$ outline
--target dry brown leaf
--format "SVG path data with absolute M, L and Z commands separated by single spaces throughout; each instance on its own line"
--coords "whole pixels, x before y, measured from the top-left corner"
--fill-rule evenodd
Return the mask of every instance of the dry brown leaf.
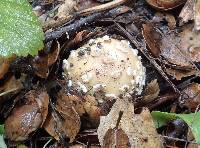
M 167 68 L 166 70 L 167 74 L 171 75 L 171 76 L 177 80 L 180 80 L 184 77 L 193 76 L 191 75 L 196 75 L 197 71 L 196 73 L 196 70 L 190 70 L 186 71 L 182 70 L 178 70 L 170 68 Z
M 160 45 L 158 44 L 161 40 L 161 36 L 162 38 L 161 34 L 156 31 L 153 25 L 154 24 L 148 23 L 150 24 L 143 24 L 143 36 L 148 46 L 153 57 L 157 57 L 156 58 L 160 56 Z
M 195 24 L 194 29 L 198 31 L 200 30 L 200 1 L 198 0 L 195 1 L 195 4 L 194 8 L 195 10 L 194 15 L 195 13 L 194 18 Z
M 9 98 L 7 97 L 3 97 L 10 93 L 16 93 L 20 91 L 23 87 L 22 80 L 23 82 L 23 78 L 17 79 L 13 76 L 10 78 L 6 80 L 8 81 L 4 81 L 6 82 L 1 86 L 0 87 L 0 109 L 1 107 L 3 102 L 7 99 Z
M 166 70 L 167 73 L 172 76 L 179 80 L 184 77 L 186 77 L 191 75 L 195 75 L 199 72 L 195 69 L 193 62 L 199 62 L 200 60 L 200 44 L 198 41 L 200 37 L 199 33 L 193 31 L 193 26 L 192 24 L 186 25 L 182 27 L 180 32 L 172 31 L 168 28 L 163 29 L 158 26 L 156 26 L 151 23 L 150 25 L 143 25 L 144 29 L 143 30 L 143 35 L 147 44 L 148 45 L 150 50 L 153 55 L 157 55 L 153 57 L 158 57 L 160 54 L 160 60 L 164 63 L 163 64 L 168 66 Z M 162 56 L 164 59 L 161 58 Z
M 74 142 L 73 141 L 75 138 L 80 129 L 81 121 L 80 123 L 80 118 L 74 107 L 75 102 L 71 102 L 70 98 L 65 95 L 66 94 L 60 93 L 59 92 L 57 99 L 56 110 L 59 114 L 58 118 L 54 118 L 56 117 L 52 115 L 53 113 L 53 112 L 49 114 L 47 119 L 44 125 L 45 130 L 52 136 L 57 140 L 59 140 L 59 134 L 65 134 L 69 139 L 70 137 L 70 142 Z M 81 108 L 80 113 L 82 113 Z
M 16 57 L 17 56 L 13 56 L 9 58 L 0 57 L 0 78 L 1 80 L 8 71 L 10 64 Z
M 77 6 L 77 11 L 82 11 L 82 10 L 94 7 L 99 5 L 101 4 L 93 0 L 79 0 L 77 5 L 76 8 Z
M 146 0 L 148 4 L 157 9 L 166 10 L 170 10 L 179 6 L 185 3 L 186 0 Z
M 179 13 L 180 21 L 180 25 L 184 25 L 183 24 L 188 22 L 190 20 L 194 20 L 194 29 L 198 31 L 200 30 L 200 8 L 199 10 L 200 6 L 200 1 L 198 0 L 194 1 L 196 0 L 187 0 L 187 1 L 180 14 Z
M 22 80 L 21 79 L 17 79 L 13 76 L 7 80 L 3 85 L 3 86 L 0 87 L 0 93 L 6 92 L 10 90 L 17 89 L 21 89 L 23 87 L 22 82 Z
M 105 140 L 105 136 L 109 129 L 115 129 L 118 122 L 119 114 L 120 112 L 124 112 L 119 123 L 118 129 L 119 129 L 123 130 L 128 137 L 131 147 L 135 147 L 139 148 L 142 147 L 157 148 L 161 147 L 161 143 L 160 138 L 156 131 L 153 120 L 151 116 L 149 110 L 145 109 L 140 113 L 142 114 L 135 114 L 133 104 L 121 99 L 117 99 L 112 108 L 111 109 L 110 113 L 106 116 L 102 116 L 100 119 L 100 124 L 97 131 L 99 140 L 102 147 Z
M 160 90 L 159 85 L 157 81 L 157 79 L 156 79 L 154 80 L 153 80 L 147 84 L 147 87 L 145 89 L 145 93 L 143 101 L 146 103 L 153 101 L 154 99 L 158 97 Z
M 33 67 L 35 71 L 35 74 L 40 77 L 42 78 L 46 78 L 48 76 L 49 72 L 49 67 L 53 65 L 56 61 L 58 57 L 60 50 L 60 44 L 58 42 L 54 42 L 53 44 L 52 42 L 52 48 L 51 46 L 52 51 L 51 52 L 47 54 L 45 53 L 41 55 L 39 55 L 34 58 L 32 64 L 33 62 Z
M 97 127 L 99 125 L 100 119 L 101 113 L 102 115 L 101 109 L 102 108 L 98 107 L 98 104 L 95 98 L 96 97 L 93 97 L 89 95 L 88 95 L 84 97 L 84 108 L 86 112 L 89 116 L 89 119 L 92 124 L 93 127 Z
M 106 133 L 104 138 L 104 142 L 102 147 L 105 148 L 111 148 L 115 147 L 120 148 L 130 148 L 130 145 L 128 137 L 122 129 L 109 129 Z
M 88 35 L 90 33 L 86 30 L 85 30 L 78 32 L 75 37 L 74 39 L 74 43 L 81 43 L 79 42 L 83 41 L 84 37 Z
M 76 7 L 77 2 L 74 0 L 65 0 L 63 4 L 58 8 L 58 12 L 56 16 L 58 19 L 66 18 L 66 16 L 70 15 L 74 10 L 75 5 Z
M 10 140 L 15 141 L 19 141 L 26 140 L 32 132 L 41 127 L 43 123 L 46 119 L 47 113 L 48 113 L 48 109 L 49 97 L 46 91 L 41 90 L 35 91 L 37 90 L 30 90 L 24 97 L 24 103 L 21 105 L 15 108 L 14 109 L 11 113 L 11 115 L 6 119 L 5 124 L 5 131 L 6 135 Z
M 185 88 L 182 92 L 184 101 L 184 106 L 185 106 L 193 112 L 195 112 L 196 109 L 200 103 L 200 84 L 196 83 L 191 83 L 190 85 Z
M 189 20 L 193 20 L 194 18 L 194 4 L 195 0 L 187 0 L 187 1 L 183 8 L 182 9 L 180 15 L 179 13 L 180 23 L 182 26 L 183 24 L 188 22 Z

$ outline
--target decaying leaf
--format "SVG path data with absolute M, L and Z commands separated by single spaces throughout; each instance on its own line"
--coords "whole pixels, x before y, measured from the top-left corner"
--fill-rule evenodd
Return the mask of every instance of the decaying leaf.
M 109 129 L 106 133 L 104 138 L 104 142 L 102 147 L 107 148 L 117 147 L 118 148 L 130 148 L 130 145 L 128 137 L 125 132 L 121 129 L 117 129 L 117 128 L 115 129 Z
M 145 93 L 143 101 L 146 103 L 153 101 L 154 99 L 158 97 L 160 90 L 159 85 L 157 81 L 157 79 L 154 80 L 147 84 L 147 87 L 145 89 Z
M 10 63 L 17 57 L 13 56 L 9 58 L 7 58 L 0 56 L 0 78 L 1 80 L 8 71 L 10 64 Z
M 167 68 L 166 70 L 167 74 L 171 75 L 171 76 L 177 80 L 180 80 L 184 77 L 193 76 L 191 75 L 196 75 L 197 71 L 196 73 L 196 70 L 179 70 L 171 68 Z
M 99 5 L 101 4 L 96 1 L 92 0 L 79 0 L 77 6 L 76 6 L 78 10 L 79 11 L 89 8 L 91 8 Z
M 161 40 L 161 36 L 160 33 L 157 32 L 154 27 L 153 24 L 148 23 L 150 24 L 146 25 L 148 24 L 143 24 L 143 37 L 144 37 L 147 44 L 153 57 L 157 57 L 156 58 L 160 56 L 160 45 L 158 44 Z
M 20 79 L 17 79 L 13 76 L 7 80 L 1 87 L 0 85 L 0 109 L 2 106 L 2 104 L 7 98 L 3 96 L 6 95 L 12 92 L 12 93 L 16 93 L 20 91 L 21 88 L 23 88 L 22 81 L 24 80 Z
M 32 90 L 25 94 L 25 95 L 23 99 L 23 103 L 20 105 L 14 108 L 14 110 L 12 111 L 10 116 L 6 119 L 5 124 L 5 131 L 6 135 L 10 140 L 15 141 L 19 141 L 26 140 L 29 136 L 29 135 L 40 127 L 41 127 L 45 120 L 48 112 L 49 97 L 46 91 L 42 90 Z
M 181 5 L 185 3 L 186 0 L 146 0 L 148 4 L 157 9 L 166 10 L 170 10 Z
M 154 25 L 150 24 L 151 25 L 143 25 L 144 29 L 143 30 L 143 36 L 151 51 L 155 52 L 160 51 L 160 57 L 162 57 L 165 59 L 161 59 L 163 63 L 164 64 L 168 67 L 166 71 L 169 75 L 174 76 L 179 80 L 183 77 L 184 77 L 191 75 L 199 73 L 195 70 L 193 62 L 199 62 L 200 60 L 200 53 L 199 55 L 200 46 L 199 42 L 196 40 L 199 40 L 199 33 L 192 30 L 193 29 L 193 25 L 187 25 L 181 28 L 181 31 L 177 32 L 173 31 L 166 27 L 164 29 Z M 155 36 L 159 36 L 159 42 L 157 37 Z
M 193 20 L 194 18 L 194 4 L 195 0 L 187 0 L 187 1 L 183 8 L 182 9 L 180 15 L 179 13 L 180 23 L 182 26 L 183 24 L 188 22 L 189 20 Z
M 193 14 L 195 14 L 194 18 L 195 24 L 194 29 L 195 27 L 195 30 L 199 31 L 200 29 L 200 1 L 198 0 L 195 1 L 195 7 L 194 5 L 195 9 L 195 13 Z
M 139 114 L 135 114 L 134 112 L 134 108 L 132 103 L 129 103 L 124 100 L 120 99 L 117 99 L 110 112 L 107 116 L 102 116 L 100 119 L 100 124 L 97 131 L 99 140 L 102 147 L 106 139 L 105 140 L 106 133 L 110 130 L 108 129 L 112 130 L 116 128 L 117 127 L 122 130 L 127 136 L 131 147 L 147 147 L 152 148 L 156 147 L 157 148 L 161 147 L 161 143 L 160 138 L 156 131 L 154 124 L 149 111 L 145 109 Z M 120 121 L 117 120 L 119 119 L 119 113 L 123 111 L 123 114 Z M 118 121 L 119 121 L 119 125 L 117 126 Z
M 36 75 L 42 78 L 46 78 L 48 76 L 49 72 L 49 67 L 53 65 L 56 61 L 58 57 L 60 50 L 60 44 L 58 42 L 54 42 L 53 44 L 52 42 L 52 46 L 51 49 L 53 50 L 46 54 L 47 53 L 44 53 L 42 54 L 37 56 L 33 59 L 33 63 L 32 64 L 34 68 L 35 72 Z
M 70 142 L 74 142 L 73 141 L 75 138 L 80 129 L 81 124 L 80 119 L 80 117 L 76 110 L 75 110 L 73 102 L 70 101 L 73 101 L 68 99 L 71 99 L 64 94 L 62 93 L 59 93 L 57 98 L 56 111 L 58 112 L 59 116 L 52 115 L 56 113 L 53 112 L 50 112 L 44 125 L 45 130 L 57 140 L 59 140 L 59 138 L 60 134 L 64 134 L 66 137 L 70 138 Z M 82 111 L 83 110 L 79 109 L 80 113 L 82 113 Z
M 200 1 L 196 0 L 188 0 L 182 10 L 180 14 L 179 13 L 180 21 L 180 25 L 184 25 L 183 24 L 188 22 L 190 20 L 194 20 L 194 29 L 198 31 L 199 29 L 200 31 L 200 8 L 199 10 L 200 5 Z
M 65 0 L 63 4 L 58 8 L 58 12 L 56 16 L 57 17 L 60 19 L 64 18 L 70 14 L 74 11 L 74 8 L 76 5 L 77 4 L 75 0 Z
M 96 97 L 93 97 L 89 95 L 88 95 L 84 97 L 84 101 L 85 99 L 83 106 L 84 104 L 84 108 L 86 112 L 89 116 L 89 119 L 92 124 L 93 127 L 97 127 L 98 126 L 100 121 L 100 117 L 102 113 L 101 109 L 102 108 L 98 107 L 98 104 L 95 98 Z
M 200 84 L 196 83 L 191 83 L 190 85 L 185 88 L 182 92 L 184 101 L 184 106 L 185 106 L 193 112 L 195 112 L 196 109 L 200 103 Z
M 200 5 L 200 1 L 196 0 L 188 0 L 182 10 L 180 14 L 179 13 L 180 21 L 180 25 L 184 25 L 183 24 L 188 22 L 190 20 L 194 20 L 194 29 L 198 31 L 199 29 L 200 31 L 200 11 L 199 9 Z

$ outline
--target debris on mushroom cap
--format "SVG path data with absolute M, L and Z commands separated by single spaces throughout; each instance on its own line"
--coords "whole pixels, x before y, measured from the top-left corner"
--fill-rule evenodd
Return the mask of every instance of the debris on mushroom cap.
M 137 93 L 135 94 L 140 95 L 142 91 L 145 84 L 145 74 L 146 70 L 141 61 L 141 57 L 137 55 L 138 53 L 137 49 L 133 49 L 130 44 L 128 40 L 120 40 L 112 38 L 106 35 L 100 38 L 92 39 L 87 43 L 75 51 L 71 51 L 69 58 L 64 60 L 63 68 L 65 73 L 69 76 L 70 82 L 76 88 L 81 92 L 96 96 L 100 99 L 115 99 L 120 95 Z

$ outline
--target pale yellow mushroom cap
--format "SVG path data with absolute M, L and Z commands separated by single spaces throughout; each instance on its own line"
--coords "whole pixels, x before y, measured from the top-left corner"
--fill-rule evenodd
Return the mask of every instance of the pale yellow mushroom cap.
M 140 56 L 138 56 L 138 50 L 132 48 L 127 40 L 120 40 L 112 38 L 106 35 L 106 36 L 100 38 L 92 39 L 87 43 L 81 47 L 76 50 L 72 50 L 68 59 L 63 61 L 63 67 L 65 74 L 67 74 L 70 80 L 69 82 L 69 86 L 73 86 L 83 93 L 92 95 L 100 99 L 110 99 L 117 98 L 121 94 L 131 94 L 135 93 L 140 95 L 145 84 L 145 76 L 146 68 L 142 65 Z

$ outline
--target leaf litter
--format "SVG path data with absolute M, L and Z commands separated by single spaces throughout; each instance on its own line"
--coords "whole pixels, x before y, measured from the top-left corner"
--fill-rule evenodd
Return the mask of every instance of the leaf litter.
M 199 64 L 200 60 L 199 49 L 199 26 L 200 22 L 199 5 L 199 1 L 191 0 L 184 1 L 176 0 L 169 1 L 159 0 L 138 0 L 134 1 L 120 0 L 91 0 L 69 1 L 43 0 L 39 1 L 33 0 L 29 0 L 35 13 L 42 24 L 43 30 L 45 33 L 45 47 L 35 56 L 30 55 L 23 57 L 13 55 L 10 59 L 1 58 L 0 63 L 0 90 L 1 94 L 0 99 L 0 122 L 5 125 L 5 131 L 4 136 L 7 146 L 16 146 L 20 143 L 24 143 L 27 147 L 34 144 L 38 147 L 46 146 L 63 147 L 169 147 L 185 147 L 196 146 L 199 141 L 198 130 L 196 122 L 196 114 L 199 121 L 198 113 L 199 105 Z M 92 96 L 87 93 L 82 93 L 73 86 L 75 82 L 71 82 L 68 74 L 63 72 L 63 60 L 68 58 L 71 51 L 79 48 L 87 42 L 91 40 L 106 35 L 111 36 L 117 39 L 125 39 L 129 40 L 131 46 L 137 49 L 142 62 L 146 69 L 147 78 L 141 95 L 125 93 L 125 96 L 117 96 L 117 99 L 106 99 L 100 102 L 97 96 Z M 159 121 L 166 119 L 162 127 L 156 127 L 152 117 L 154 113 L 158 113 L 155 119 Z M 68 67 L 79 67 L 70 63 Z M 154 112 L 158 110 L 162 112 Z M 99 42 L 98 47 L 101 47 Z

